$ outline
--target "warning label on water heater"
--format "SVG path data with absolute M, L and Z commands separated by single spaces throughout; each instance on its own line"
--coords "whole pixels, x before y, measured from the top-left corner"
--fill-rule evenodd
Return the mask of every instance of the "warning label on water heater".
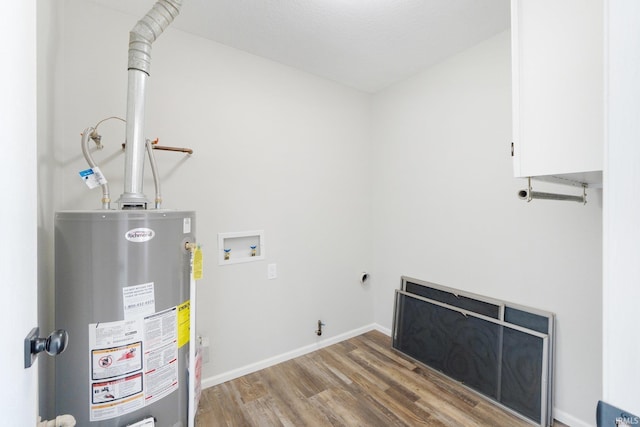
M 112 381 L 93 383 L 92 386 L 92 403 L 104 403 L 111 402 L 138 394 L 142 392 L 142 373 L 138 373 L 131 376 Z
M 91 372 L 90 381 L 91 398 L 90 402 L 90 421 L 96 421 L 110 419 L 129 413 L 157 401 L 178 389 L 178 306 L 143 317 L 114 322 L 89 324 L 90 368 Z
M 91 379 L 90 420 L 95 421 L 113 418 L 136 410 L 144 406 L 143 379 L 142 371 L 143 367 L 143 322 L 142 318 L 123 321 L 89 324 L 89 335 Z
M 125 346 L 96 350 L 92 350 L 92 380 L 112 378 L 122 375 L 138 371 L 142 369 L 142 342 L 136 342 Z

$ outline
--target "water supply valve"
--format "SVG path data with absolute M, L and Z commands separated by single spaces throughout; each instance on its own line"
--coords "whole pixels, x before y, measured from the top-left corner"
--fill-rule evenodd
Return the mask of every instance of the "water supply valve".
M 326 325 L 320 320 L 318 320 L 317 326 L 317 330 L 315 332 L 317 336 L 321 336 L 322 334 L 322 327 Z

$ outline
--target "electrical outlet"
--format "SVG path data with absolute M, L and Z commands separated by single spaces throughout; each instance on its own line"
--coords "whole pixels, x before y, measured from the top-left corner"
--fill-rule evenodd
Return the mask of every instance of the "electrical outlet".
M 200 337 L 201 348 L 202 354 L 202 363 L 204 364 L 209 362 L 210 360 L 210 345 L 209 338 L 207 337 Z
M 277 277 L 277 266 L 274 262 L 274 264 L 268 264 L 267 273 L 267 279 L 269 280 L 276 279 Z

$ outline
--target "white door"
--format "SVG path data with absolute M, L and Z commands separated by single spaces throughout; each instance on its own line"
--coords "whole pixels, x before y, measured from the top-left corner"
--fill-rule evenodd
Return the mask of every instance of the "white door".
M 0 404 L 4 421 L 16 426 L 35 426 L 37 417 L 37 363 L 30 369 L 24 369 L 23 346 L 24 338 L 37 323 L 37 280 L 36 153 L 36 0 L 21 0 L 3 3 L 3 10 L 0 14 L 0 235 L 0 288 L 2 292 L 0 315 L 4 348 L 0 357 L 0 376 L 2 383 L 0 390 Z

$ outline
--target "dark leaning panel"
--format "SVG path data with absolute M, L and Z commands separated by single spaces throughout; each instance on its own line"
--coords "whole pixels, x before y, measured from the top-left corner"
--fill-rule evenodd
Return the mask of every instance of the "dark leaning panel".
M 507 306 L 505 309 L 505 316 L 504 321 L 543 333 L 548 334 L 550 329 L 549 318 L 545 316 L 532 313 L 522 310 Z
M 431 300 L 438 301 L 456 307 L 497 319 L 500 319 L 501 309 L 499 305 L 492 303 L 475 299 L 443 290 L 410 282 L 405 282 L 405 291 L 416 295 L 422 296 Z
M 548 333 L 553 331 L 553 314 L 515 305 L 408 278 L 403 277 L 402 290 L 397 290 L 393 330 L 393 348 L 432 368 L 437 370 L 475 390 L 526 418 L 543 426 L 550 425 L 552 405 L 551 391 L 552 341 Z
M 426 302 L 409 295 L 397 293 L 399 314 L 394 343 L 394 348 L 447 375 L 493 398 L 497 397 L 498 382 L 497 367 L 499 348 L 498 344 L 499 326 L 481 319 L 465 316 L 456 311 Z
M 543 368 L 544 346 L 543 339 L 527 333 L 504 327 L 502 359 L 501 386 L 501 395 L 499 401 L 508 407 L 536 421 L 541 422 L 543 379 L 542 372 Z

